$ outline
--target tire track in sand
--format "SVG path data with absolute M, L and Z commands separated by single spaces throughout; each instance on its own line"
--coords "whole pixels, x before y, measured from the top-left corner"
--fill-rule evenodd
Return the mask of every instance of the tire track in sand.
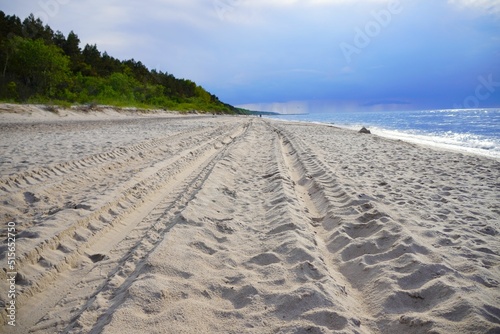
M 393 207 L 359 191 L 359 185 L 353 180 L 339 178 L 307 142 L 278 124 L 254 119 L 246 130 L 247 120 L 235 125 L 232 136 L 223 133 L 205 146 L 186 147 L 179 156 L 165 162 L 165 174 L 155 176 L 129 199 L 137 204 L 82 250 L 78 264 L 72 268 L 62 266 L 62 273 L 54 273 L 54 287 L 28 300 L 23 310 L 33 312 L 33 320 L 22 319 L 33 333 L 127 333 L 150 332 L 189 333 L 391 333 L 468 332 L 483 328 L 486 333 L 498 319 L 498 309 L 492 302 L 474 303 L 474 288 L 467 279 L 420 238 L 412 234 Z
M 317 230 L 330 254 L 330 264 L 335 266 L 357 291 L 357 299 L 366 306 L 367 312 L 374 320 L 373 332 L 389 333 L 458 332 L 496 332 L 491 327 L 491 321 L 498 323 L 497 316 L 491 316 L 499 312 L 498 308 L 483 302 L 482 310 L 477 308 L 476 296 L 472 294 L 474 283 L 444 258 L 435 253 L 430 245 L 413 234 L 405 225 L 406 221 L 394 220 L 400 215 L 391 208 L 383 205 L 376 199 L 362 193 L 352 194 L 352 188 L 345 190 L 342 182 L 352 185 L 357 183 L 352 180 L 340 181 L 312 150 L 299 138 L 278 125 L 276 126 L 284 144 L 294 158 L 290 161 L 298 171 L 298 175 L 305 175 L 307 179 L 304 183 L 312 200 L 326 214 L 319 222 Z
M 343 277 L 331 270 L 326 262 L 320 241 L 315 235 L 313 225 L 318 218 L 317 213 L 303 197 L 303 193 L 295 188 L 293 178 L 284 158 L 286 154 L 277 134 L 262 121 L 256 119 L 244 138 L 238 139 L 218 162 L 197 194 L 179 214 L 179 223 L 173 227 L 160 245 L 149 256 L 143 270 L 130 286 L 125 300 L 116 309 L 110 310 L 109 323 L 96 325 L 91 321 L 82 325 L 79 331 L 110 333 L 158 332 L 181 333 L 330 333 L 335 331 L 369 333 L 368 322 L 358 311 L 357 301 L 347 294 Z
M 29 327 L 37 317 L 33 314 L 40 314 L 49 309 L 50 300 L 55 301 L 60 292 L 51 295 L 47 293 L 48 285 L 68 287 L 66 274 L 75 279 L 80 278 L 96 267 L 101 267 L 92 263 L 101 263 L 107 259 L 108 255 L 96 254 L 92 253 L 92 247 L 100 241 L 107 245 L 119 242 L 122 238 L 126 238 L 128 233 L 163 197 L 171 198 L 170 192 L 184 180 L 190 172 L 205 164 L 218 152 L 224 149 L 231 142 L 233 137 L 241 134 L 246 127 L 245 122 L 237 122 L 230 131 L 224 127 L 219 127 L 217 135 L 207 140 L 206 133 L 202 133 L 202 139 L 195 142 L 195 146 L 191 147 L 183 145 L 182 150 L 172 157 L 155 165 L 155 170 L 150 171 L 128 188 L 123 190 L 119 197 L 108 203 L 80 221 L 73 222 L 70 226 L 23 255 L 18 261 L 19 277 L 18 283 L 19 293 L 17 299 L 20 310 L 20 323 L 24 322 Z M 34 310 L 23 320 L 22 310 L 32 308 Z M 31 298 L 41 292 L 44 296 L 42 304 L 37 303 L 38 298 Z M 61 319 L 55 318 L 51 322 L 60 323 Z M 23 328 L 16 328 L 16 331 L 23 332 Z M 32 302 L 29 306 L 21 307 Z
M 131 178 L 138 177 L 138 171 L 144 173 L 155 164 L 179 153 L 186 147 L 197 144 L 205 136 L 211 138 L 227 128 L 227 124 L 213 129 L 195 129 L 178 133 L 161 138 L 157 138 L 137 144 L 116 148 L 110 151 L 74 160 L 47 166 L 39 167 L 0 179 L 0 199 L 4 200 L 19 208 L 23 208 L 22 216 L 33 218 L 26 221 L 20 218 L 20 212 L 11 212 L 10 217 L 22 220 L 17 224 L 18 232 L 39 224 L 48 218 L 56 218 L 63 210 L 66 215 L 72 214 L 76 217 L 63 217 L 67 219 L 78 219 L 77 214 L 83 214 L 94 209 L 95 204 L 103 201 L 103 195 L 113 196 L 112 191 L 121 191 L 117 187 L 122 187 L 129 183 Z M 115 182 L 111 185 L 106 181 L 110 178 L 119 178 L 119 182 Z M 29 238 L 35 238 L 32 234 Z

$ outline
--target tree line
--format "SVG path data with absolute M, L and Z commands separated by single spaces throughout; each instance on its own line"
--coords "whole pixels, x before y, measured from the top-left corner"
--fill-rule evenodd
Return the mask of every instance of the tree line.
M 152 107 L 183 111 L 195 110 L 237 113 L 242 111 L 220 101 L 217 96 L 211 94 L 191 80 L 179 79 L 168 73 L 149 69 L 139 61 L 132 59 L 122 61 L 98 50 L 97 46 L 87 44 L 82 48 L 77 34 L 72 31 L 66 36 L 60 31 L 55 32 L 32 14 L 22 21 L 16 15 L 7 15 L 0 10 L 0 100 L 12 102 L 82 104 L 103 104 L 121 106 Z

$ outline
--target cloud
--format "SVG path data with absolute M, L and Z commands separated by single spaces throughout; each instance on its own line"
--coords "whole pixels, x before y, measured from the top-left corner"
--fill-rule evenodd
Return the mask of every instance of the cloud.
M 116 31 L 111 31 L 109 32 L 101 32 L 93 37 L 90 37 L 89 44 L 97 44 L 101 51 L 112 50 L 118 52 L 129 51 L 131 42 L 135 48 L 144 48 L 150 46 L 154 41 L 151 36 L 143 34 L 134 34 Z M 114 54 L 109 54 L 112 56 Z
M 381 3 L 387 3 L 394 2 L 394 0 L 252 0 L 251 2 L 258 6 L 266 7 L 271 6 L 281 6 L 304 5 L 328 5 L 351 4 L 358 4 Z M 242 2 L 249 1 L 251 0 L 224 0 L 231 2 Z
M 307 101 L 290 101 L 283 103 L 265 103 L 249 104 L 239 105 L 238 107 L 251 110 L 258 111 L 266 111 L 275 112 L 283 114 L 302 114 L 309 113 L 310 111 Z
M 448 3 L 455 5 L 462 9 L 477 9 L 489 14 L 500 15 L 500 0 L 448 0 Z

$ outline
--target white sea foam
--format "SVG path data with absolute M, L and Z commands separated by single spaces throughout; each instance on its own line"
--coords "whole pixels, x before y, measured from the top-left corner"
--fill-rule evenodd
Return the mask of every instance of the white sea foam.
M 313 114 L 294 117 L 283 117 L 284 120 L 304 121 L 310 123 L 329 124 L 348 129 L 358 130 L 363 126 L 368 127 L 373 134 L 393 139 L 397 139 L 419 144 L 443 148 L 456 151 L 481 155 L 500 160 L 499 111 L 482 109 L 468 110 L 456 110 L 435 110 L 405 113 L 379 113 L 375 114 L 359 113 L 343 113 Z
M 493 139 L 471 134 L 447 132 L 443 134 L 427 133 L 414 131 L 392 130 L 376 127 L 368 127 L 373 134 L 390 139 L 401 140 L 418 144 L 442 148 L 459 152 L 463 152 L 485 156 L 496 159 L 500 159 L 500 139 L 495 140 Z M 353 125 L 347 125 L 331 124 L 339 127 L 359 131 L 363 125 L 359 124 Z M 312 122 L 320 124 L 323 122 Z
M 477 135 L 457 133 L 448 133 L 441 135 L 429 133 L 430 134 L 418 134 L 409 132 L 394 130 L 389 130 L 378 128 L 369 128 L 373 133 L 387 138 L 403 140 L 409 142 L 431 146 L 443 148 L 456 151 L 477 154 L 497 159 L 500 159 L 500 142 L 487 138 L 482 138 Z

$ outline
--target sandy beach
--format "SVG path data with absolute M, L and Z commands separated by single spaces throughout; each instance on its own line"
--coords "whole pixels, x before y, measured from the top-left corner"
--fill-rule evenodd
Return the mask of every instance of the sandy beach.
M 500 160 L 441 150 L 323 125 L 281 122 L 260 118 L 239 116 L 181 116 L 157 113 L 140 115 L 113 111 L 85 113 L 62 111 L 57 113 L 24 107 L 2 106 L 0 113 L 0 268 L 1 333 L 473 333 L 500 333 Z M 16 327 L 8 326 L 7 223 L 15 222 Z

